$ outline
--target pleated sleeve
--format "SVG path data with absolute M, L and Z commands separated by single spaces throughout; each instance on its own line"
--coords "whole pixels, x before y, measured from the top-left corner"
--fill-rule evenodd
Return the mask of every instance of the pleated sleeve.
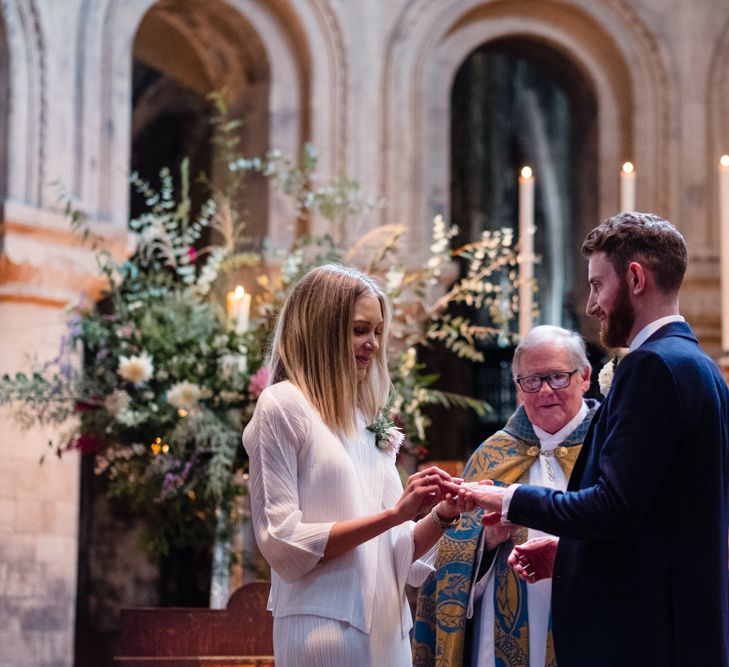
M 310 409 L 296 389 L 285 382 L 286 386 L 274 385 L 266 389 L 259 398 L 254 415 L 243 435 L 243 443 L 249 457 L 249 475 L 252 521 L 259 549 L 273 570 L 286 582 L 295 582 L 316 567 L 323 556 L 333 522 L 305 523 L 299 499 L 298 484 L 300 462 L 306 460 L 310 429 Z
M 422 585 L 430 574 L 435 571 L 435 563 L 440 541 L 437 541 L 431 548 L 418 559 L 412 562 L 409 572 L 407 582 L 410 586 L 418 587 Z
M 427 578 L 435 569 L 435 561 L 438 550 L 439 541 L 417 560 L 413 560 L 415 523 L 410 520 L 393 529 L 394 536 L 393 551 L 395 567 L 395 574 L 399 592 L 404 598 L 406 584 L 417 588 L 423 584 Z M 409 605 L 403 604 L 401 610 L 401 627 L 404 638 L 412 627 L 412 618 Z

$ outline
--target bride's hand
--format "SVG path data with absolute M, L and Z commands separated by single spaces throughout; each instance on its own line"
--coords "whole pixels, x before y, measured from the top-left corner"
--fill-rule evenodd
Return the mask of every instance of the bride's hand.
M 454 519 L 461 514 L 473 511 L 476 505 L 472 497 L 461 488 L 460 485 L 449 486 L 444 498 L 438 505 L 437 509 L 439 516 L 445 520 Z M 454 490 L 458 487 L 458 491 Z
M 432 466 L 414 474 L 408 479 L 404 492 L 395 507 L 396 514 L 403 521 L 413 519 L 428 512 L 450 492 L 453 488 L 457 488 L 457 484 L 450 475 L 436 466 Z

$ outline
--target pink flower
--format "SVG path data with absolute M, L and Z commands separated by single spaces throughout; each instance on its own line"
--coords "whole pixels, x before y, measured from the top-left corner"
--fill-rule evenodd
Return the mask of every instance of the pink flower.
M 376 444 L 382 449 L 393 455 L 397 456 L 401 446 L 405 439 L 405 435 L 399 428 L 392 426 L 386 430 L 383 440 L 379 443 Z
M 266 387 L 268 383 L 268 369 L 266 366 L 262 366 L 250 379 L 248 390 L 250 396 L 254 400 L 258 398 L 260 394 Z
M 117 329 L 117 333 L 120 338 L 130 338 L 134 332 L 134 327 L 130 324 L 126 324 L 121 326 Z
M 197 252 L 195 248 L 191 246 L 186 251 L 191 263 L 195 263 L 197 256 Z

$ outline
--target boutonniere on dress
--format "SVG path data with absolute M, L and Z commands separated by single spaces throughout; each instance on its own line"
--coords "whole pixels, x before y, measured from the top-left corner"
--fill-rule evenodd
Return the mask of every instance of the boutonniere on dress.
M 628 352 L 628 348 L 618 348 L 616 354 L 601 369 L 598 376 L 598 382 L 600 391 L 604 397 L 607 397 L 611 386 L 615 370 L 620 361 L 625 357 Z
M 378 448 L 397 455 L 398 452 L 406 436 L 393 422 L 389 408 L 384 408 L 375 422 L 367 426 L 367 430 L 371 432 L 375 435 L 375 443 Z

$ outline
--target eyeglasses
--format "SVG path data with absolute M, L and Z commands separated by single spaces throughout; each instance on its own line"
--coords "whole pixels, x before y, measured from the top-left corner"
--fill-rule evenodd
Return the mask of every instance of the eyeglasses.
M 564 371 L 551 373 L 546 375 L 534 375 L 517 378 L 516 381 L 521 389 L 527 393 L 537 393 L 541 389 L 543 381 L 546 380 L 549 386 L 554 390 L 564 389 L 570 385 L 572 375 L 576 373 L 580 369 L 575 369 L 568 372 Z

